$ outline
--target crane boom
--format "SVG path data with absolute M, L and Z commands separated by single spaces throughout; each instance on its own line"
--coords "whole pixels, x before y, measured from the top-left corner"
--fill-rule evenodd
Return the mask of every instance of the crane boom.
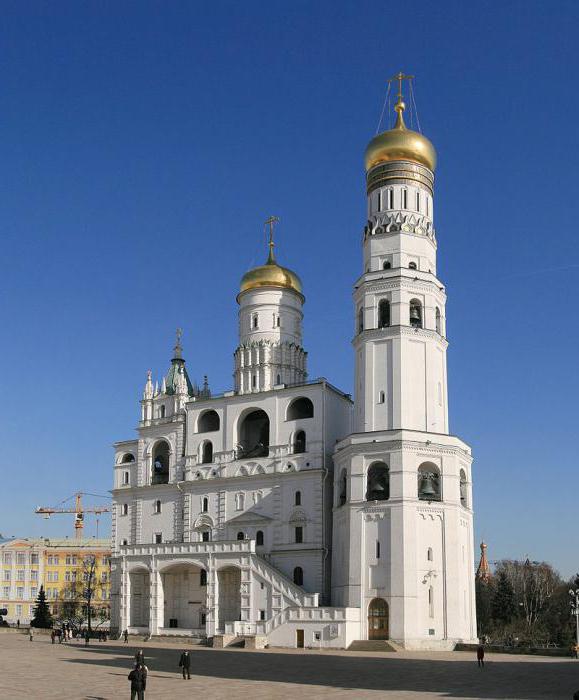
M 74 524 L 75 532 L 75 538 L 78 539 L 82 538 L 84 523 L 84 513 L 92 513 L 98 516 L 103 513 L 110 512 L 112 507 L 106 505 L 100 506 L 82 507 L 82 495 L 89 495 L 107 498 L 93 494 L 89 494 L 81 492 L 77 492 L 71 497 L 62 502 L 63 504 L 75 497 L 75 504 L 74 508 L 70 507 L 66 508 L 57 506 L 53 507 L 48 507 L 40 506 L 36 508 L 35 513 L 40 514 L 47 518 L 54 514 L 61 514 L 68 513 L 76 515 Z

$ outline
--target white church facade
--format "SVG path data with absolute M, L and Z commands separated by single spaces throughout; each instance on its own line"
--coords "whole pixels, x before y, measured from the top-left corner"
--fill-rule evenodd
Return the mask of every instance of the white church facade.
M 112 627 L 129 633 L 207 637 L 218 647 L 243 636 L 246 646 L 347 646 L 359 640 L 390 640 L 407 648 L 451 648 L 456 642 L 476 639 L 471 458 L 469 446 L 448 432 L 445 291 L 436 274 L 436 241 L 433 222 L 435 149 L 425 136 L 405 127 L 400 94 L 395 127 L 374 137 L 366 152 L 368 218 L 363 237 L 363 272 L 355 284 L 355 401 L 323 379 L 309 380 L 302 334 L 304 296 L 299 276 L 275 262 L 271 219 L 268 261 L 243 275 L 239 295 L 239 345 L 234 353 L 234 389 L 217 396 L 191 385 L 178 336 L 170 369 L 159 385 L 148 374 L 136 439 L 114 444 Z

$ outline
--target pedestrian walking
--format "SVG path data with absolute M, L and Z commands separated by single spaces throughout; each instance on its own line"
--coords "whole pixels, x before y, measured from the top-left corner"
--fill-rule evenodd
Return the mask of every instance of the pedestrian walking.
M 123 633 L 124 641 L 125 644 L 128 643 L 128 631 L 126 628 Z
M 190 669 L 191 661 L 189 652 L 185 649 L 181 654 L 179 664 L 180 668 L 181 666 L 183 679 L 191 679 L 190 673 Z
M 20 626 L 20 619 L 18 619 L 17 622 L 17 627 L 19 630 Z
M 136 652 L 135 656 L 135 660 L 136 664 L 138 664 L 142 666 L 144 666 L 144 654 L 142 649 L 141 649 Z
M 144 700 L 146 687 L 146 672 L 141 664 L 136 664 L 134 669 L 128 674 L 128 679 L 131 683 L 131 700 Z
M 477 658 L 478 666 L 480 667 L 484 667 L 484 657 L 485 653 L 483 644 L 479 644 L 477 648 Z
M 31 643 L 34 639 L 34 629 L 35 628 L 31 627 L 29 629 L 29 640 Z
M 53 629 L 51 632 L 51 642 L 54 646 L 55 642 L 55 632 Z
M 90 634 L 88 628 L 85 633 L 85 646 L 88 646 L 89 644 L 90 638 Z

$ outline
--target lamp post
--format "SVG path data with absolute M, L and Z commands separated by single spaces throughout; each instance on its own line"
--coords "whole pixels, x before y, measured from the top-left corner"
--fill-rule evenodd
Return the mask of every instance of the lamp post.
M 575 657 L 578 658 L 579 644 L 579 589 L 575 590 L 570 589 L 569 594 L 571 598 L 571 613 L 575 616 L 576 624 L 576 636 Z

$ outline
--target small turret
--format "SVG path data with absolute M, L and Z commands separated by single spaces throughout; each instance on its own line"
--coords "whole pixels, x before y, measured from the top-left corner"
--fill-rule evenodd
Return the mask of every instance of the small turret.
M 143 395 L 143 399 L 148 400 L 153 398 L 152 370 L 147 370 L 147 379 L 144 390 Z

